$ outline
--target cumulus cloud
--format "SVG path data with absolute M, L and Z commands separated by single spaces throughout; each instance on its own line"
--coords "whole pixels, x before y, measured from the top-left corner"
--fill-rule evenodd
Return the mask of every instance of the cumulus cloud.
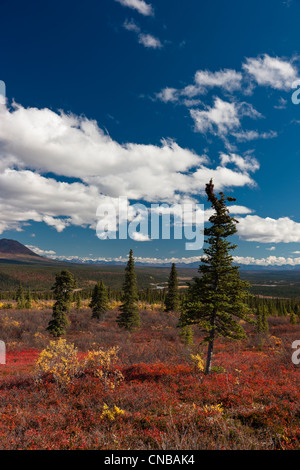
M 229 154 L 221 153 L 220 156 L 221 163 L 223 166 L 227 166 L 228 164 L 232 164 L 244 172 L 253 172 L 257 171 L 260 167 L 260 165 L 256 158 L 251 155 L 247 155 L 244 157 L 241 156 L 233 153 Z
M 195 125 L 195 130 L 201 133 L 205 133 L 209 132 L 220 137 L 225 136 L 229 133 L 232 133 L 241 127 L 241 119 L 246 116 L 255 119 L 262 117 L 260 113 L 250 104 L 245 102 L 239 103 L 225 101 L 218 97 L 216 97 L 212 107 L 206 106 L 206 109 L 191 109 L 190 114 L 194 121 Z
M 267 86 L 279 90 L 284 90 L 288 91 L 292 88 L 292 84 L 298 79 L 298 70 L 291 62 L 277 57 L 271 57 L 265 54 L 256 58 L 247 58 L 245 63 L 243 64 L 243 68 L 248 75 L 260 86 Z
M 242 73 L 229 69 L 225 69 L 217 72 L 213 72 L 206 70 L 200 70 L 196 72 L 194 80 L 194 85 L 188 86 L 183 89 L 182 94 L 193 97 L 200 94 L 205 94 L 210 89 L 216 87 L 220 88 L 226 91 L 231 92 L 241 89 L 242 78 Z
M 152 5 L 147 3 L 143 0 L 114 0 L 116 1 L 122 5 L 126 7 L 128 7 L 135 10 L 141 14 L 145 16 L 152 16 L 154 15 L 154 11 Z
M 287 217 L 277 219 L 269 218 L 262 218 L 256 215 L 248 215 L 244 218 L 239 218 L 238 233 L 241 238 L 247 241 L 255 241 L 263 243 L 283 243 L 300 242 L 300 223 L 295 222 Z
M 197 155 L 194 151 L 180 147 L 177 143 L 171 140 L 163 140 L 159 146 L 130 143 L 119 144 L 99 128 L 96 122 L 83 117 L 54 112 L 48 109 L 27 108 L 14 104 L 12 108 L 2 107 L 0 111 L 0 131 L 1 153 L 0 178 L 0 206 L 1 210 L 0 231 L 11 229 L 18 229 L 28 220 L 44 222 L 59 231 L 71 225 L 84 226 L 94 226 L 97 207 L 108 197 L 113 199 L 123 195 L 135 200 L 177 202 L 186 197 L 190 198 L 199 194 L 199 188 L 204 188 L 208 180 L 213 177 L 216 190 L 255 184 L 248 171 L 237 166 L 232 170 L 221 165 L 211 169 L 206 155 Z M 74 178 L 76 182 L 60 182 L 45 176 L 49 172 L 61 177 Z
M 265 54 L 254 58 L 246 58 L 242 66 L 242 70 L 225 69 L 213 72 L 206 70 L 197 70 L 193 82 L 180 89 L 168 86 L 156 94 L 156 98 L 165 103 L 177 103 L 182 104 L 189 108 L 190 115 L 194 121 L 196 131 L 202 133 L 209 133 L 222 137 L 226 142 L 227 148 L 234 148 L 224 137 L 229 133 L 239 142 L 246 142 L 258 139 L 271 139 L 277 136 L 276 131 L 241 130 L 241 117 L 247 117 L 254 119 L 263 117 L 251 104 L 240 102 L 237 94 L 251 95 L 255 86 L 267 86 L 277 90 L 289 91 L 293 88 L 299 79 L 298 70 L 293 61 Z M 226 100 L 219 97 L 214 99 L 213 106 L 205 105 L 198 99 L 214 88 L 216 88 L 225 95 Z M 287 101 L 281 97 L 276 108 L 281 109 L 285 107 Z M 229 102 L 228 93 L 234 96 Z

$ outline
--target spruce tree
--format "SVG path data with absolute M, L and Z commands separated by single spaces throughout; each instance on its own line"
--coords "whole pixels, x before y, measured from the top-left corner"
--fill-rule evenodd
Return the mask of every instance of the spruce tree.
M 79 311 L 80 311 L 82 306 L 82 302 L 81 295 L 79 291 L 77 291 L 74 297 L 74 298 L 76 305 L 76 310 Z
M 72 273 L 67 270 L 62 270 L 56 277 L 55 283 L 52 288 L 56 301 L 53 306 L 53 311 L 52 318 L 49 323 L 47 329 L 54 337 L 59 337 L 65 334 L 68 327 L 70 323 L 67 314 L 68 316 L 73 295 L 73 291 L 76 286 L 76 283 Z
M 267 334 L 269 331 L 269 326 L 267 313 L 266 308 L 264 304 L 261 305 L 263 306 L 258 306 L 256 312 L 256 329 L 258 334 Z
M 165 309 L 167 312 L 172 311 L 177 311 L 179 307 L 179 298 L 178 281 L 178 277 L 176 268 L 175 263 L 173 263 L 169 277 L 168 284 L 168 291 L 165 300 Z
M 25 308 L 28 309 L 32 309 L 32 299 L 30 290 L 28 290 L 26 294 L 25 301 Z
M 211 226 L 204 228 L 204 236 L 209 237 L 205 241 L 209 247 L 204 248 L 204 252 L 199 269 L 200 277 L 196 277 L 190 285 L 184 302 L 179 324 L 180 327 L 190 324 L 196 324 L 207 333 L 205 340 L 208 344 L 207 356 L 205 372 L 207 376 L 210 372 L 215 340 L 217 336 L 238 340 L 246 337 L 245 332 L 238 319 L 250 321 L 249 315 L 250 309 L 247 304 L 249 284 L 240 279 L 238 266 L 233 266 L 233 257 L 229 253 L 237 247 L 226 239 L 237 232 L 236 225 L 237 221 L 229 215 L 229 211 L 227 207 L 227 202 L 235 201 L 234 197 L 226 197 L 221 191 L 219 199 L 214 195 L 214 187 L 212 180 L 206 186 L 206 193 L 214 211 L 209 220 Z
M 120 307 L 121 312 L 118 316 L 117 321 L 118 325 L 130 331 L 140 328 L 140 317 L 137 303 L 138 299 L 136 277 L 134 263 L 133 252 L 134 251 L 130 250 L 129 257 L 127 265 L 125 269 L 125 280 L 123 286 L 122 304 Z
M 102 280 L 101 281 L 101 282 L 96 284 L 93 291 L 92 295 L 92 299 L 89 305 L 89 306 L 92 310 L 92 318 L 94 318 L 98 320 L 103 320 L 108 309 L 108 295 L 107 290 Z
M 17 308 L 20 309 L 24 309 L 25 307 L 25 297 L 23 287 L 20 281 L 16 294 Z
M 290 324 L 295 325 L 297 324 L 297 317 L 294 311 L 293 309 L 290 315 Z

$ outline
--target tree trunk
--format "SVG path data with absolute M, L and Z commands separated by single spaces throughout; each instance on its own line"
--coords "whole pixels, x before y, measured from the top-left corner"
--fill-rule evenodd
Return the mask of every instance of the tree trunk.
M 209 341 L 208 345 L 207 358 L 206 364 L 205 375 L 209 375 L 211 370 L 211 365 L 213 353 L 214 344 L 215 334 L 215 329 L 213 328 L 211 332 Z

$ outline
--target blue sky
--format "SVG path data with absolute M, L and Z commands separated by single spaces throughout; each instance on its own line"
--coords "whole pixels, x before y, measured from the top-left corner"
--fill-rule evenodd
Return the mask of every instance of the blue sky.
M 139 260 L 196 260 L 203 252 L 186 250 L 184 240 L 114 240 L 100 240 L 95 233 L 97 207 L 109 200 L 117 200 L 118 196 L 127 196 L 131 202 L 171 204 L 192 201 L 207 205 L 203 192 L 206 184 L 212 176 L 217 190 L 236 197 L 234 215 L 239 219 L 236 258 L 240 264 L 275 265 L 300 265 L 299 168 L 300 106 L 291 102 L 300 87 L 299 14 L 300 0 L 230 0 L 190 1 L 159 0 L 44 1 L 26 1 L 0 1 L 1 15 L 1 80 L 5 81 L 7 101 L 0 109 L 0 174 L 1 236 L 16 239 L 38 251 L 52 256 L 108 259 L 125 258 L 131 247 Z

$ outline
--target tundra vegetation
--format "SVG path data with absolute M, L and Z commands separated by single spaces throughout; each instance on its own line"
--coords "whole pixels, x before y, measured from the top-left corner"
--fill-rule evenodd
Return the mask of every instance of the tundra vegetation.
M 132 249 L 129 254 L 121 293 L 99 279 L 88 289 L 83 289 L 73 274 L 65 268 L 55 275 L 51 296 L 39 294 L 18 283 L 17 289 L 1 296 L 0 307 L 0 337 L 7 346 L 6 365 L 0 365 L 0 449 L 10 449 L 189 450 L 235 449 L 280 450 L 300 450 L 299 366 L 292 362 L 292 343 L 299 339 L 300 298 L 259 297 L 248 294 L 248 285 L 240 280 L 239 271 L 232 264 L 231 252 L 235 247 L 226 239 L 235 233 L 235 222 L 228 214 L 226 197 L 222 194 L 216 197 L 211 182 L 206 188 L 208 198 L 215 210 L 205 234 L 207 242 L 198 277 L 194 278 L 187 289 L 179 289 L 176 265 L 172 265 L 166 290 L 137 289 L 137 278 Z

